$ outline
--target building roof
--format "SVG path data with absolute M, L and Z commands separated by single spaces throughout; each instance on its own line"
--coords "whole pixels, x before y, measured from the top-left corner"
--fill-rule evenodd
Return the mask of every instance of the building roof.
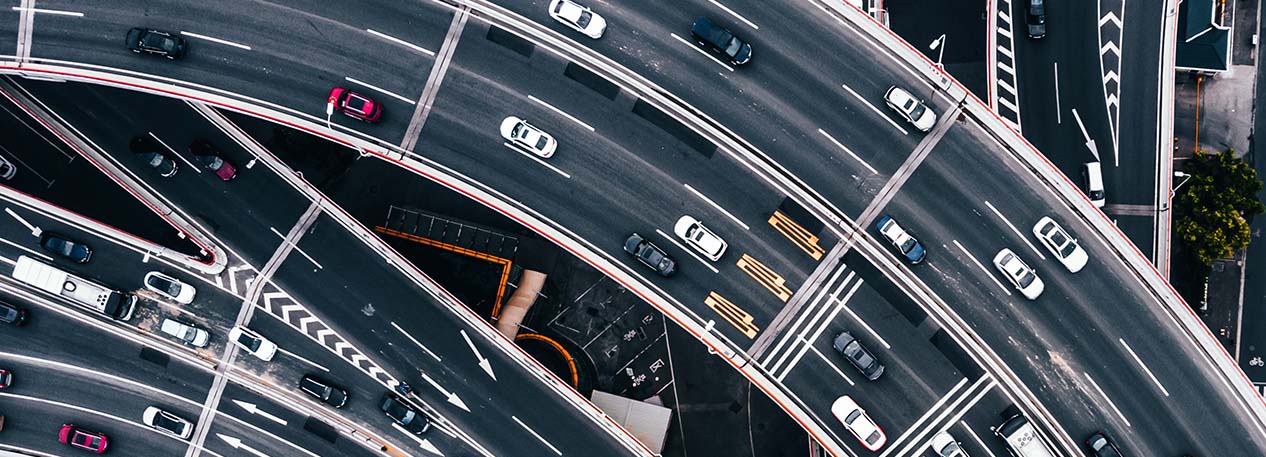
M 1183 0 L 1179 7 L 1178 30 L 1175 65 L 1177 69 L 1217 72 L 1226 71 L 1229 67 L 1229 41 L 1232 28 L 1219 25 L 1220 19 L 1215 14 L 1217 4 L 1216 0 Z

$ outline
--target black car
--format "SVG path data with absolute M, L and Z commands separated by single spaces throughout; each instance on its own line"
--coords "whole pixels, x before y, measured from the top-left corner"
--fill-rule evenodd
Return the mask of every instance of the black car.
M 131 51 L 139 54 L 144 53 L 159 55 L 173 60 L 183 57 L 187 50 L 187 41 L 172 33 L 149 29 L 131 28 L 126 37 L 126 44 Z
M 156 170 L 162 177 L 167 178 L 174 176 L 178 170 L 178 165 L 174 160 L 159 152 L 147 152 L 139 155 L 146 165 Z
M 658 274 L 664 277 L 668 277 L 674 274 L 676 270 L 676 262 L 671 258 L 660 248 L 636 233 L 634 233 L 628 237 L 624 246 L 624 250 L 628 253 L 633 255 L 637 260 L 651 268 Z
M 1028 0 L 1028 4 L 1026 18 L 1027 28 L 1029 37 L 1035 39 L 1042 39 L 1046 34 L 1046 25 L 1045 0 Z
M 1090 449 L 1095 457 L 1122 457 L 1123 455 L 1119 448 L 1102 432 L 1096 432 L 1086 439 L 1085 443 Z
M 418 412 L 394 394 L 388 393 L 384 395 L 380 408 L 382 411 L 409 432 L 418 435 L 425 433 L 430 427 L 430 420 L 423 414 Z
M 225 182 L 233 180 L 236 176 L 237 167 L 230 162 L 224 157 L 226 156 L 205 139 L 197 139 L 190 144 L 187 151 L 196 158 L 207 169 L 213 173 L 220 179 Z
M 304 375 L 299 382 L 300 389 L 324 403 L 326 403 L 336 408 L 341 408 L 346 403 L 348 396 L 348 392 L 344 389 L 312 375 Z
M 1 301 L 0 302 L 0 323 L 9 324 L 16 326 L 21 326 L 26 323 L 29 318 L 29 314 L 26 310 L 14 305 Z
M 44 250 L 77 263 L 86 263 L 91 259 L 92 251 L 90 247 L 82 243 L 78 242 L 58 233 L 50 231 L 45 231 L 41 233 L 39 244 Z
M 877 380 L 884 372 L 884 367 L 872 353 L 865 348 L 857 338 L 848 332 L 843 332 L 833 341 L 833 347 L 847 360 L 865 376 L 868 380 L 873 381 Z
M 712 51 L 724 55 L 733 65 L 742 65 L 749 62 L 752 52 L 750 44 L 740 39 L 727 29 L 716 24 L 706 17 L 700 17 L 692 24 L 691 36 L 700 44 Z

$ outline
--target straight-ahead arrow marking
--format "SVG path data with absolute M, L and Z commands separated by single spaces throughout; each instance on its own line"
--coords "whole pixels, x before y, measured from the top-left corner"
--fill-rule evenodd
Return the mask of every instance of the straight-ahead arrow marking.
M 483 357 L 472 341 L 464 330 L 460 330 L 461 335 L 465 340 L 474 353 L 478 360 L 478 364 L 495 382 L 496 377 L 491 367 L 489 360 Z
M 4 211 L 17 220 L 28 228 L 33 236 L 38 237 L 41 235 L 42 231 L 41 229 L 31 224 L 11 210 L 10 208 L 6 207 Z
M 456 406 L 468 412 L 470 412 L 469 408 L 464 403 L 455 393 L 446 391 L 446 390 L 424 372 L 419 371 L 424 380 L 430 384 L 443 395 L 447 397 L 447 401 Z
M 243 450 L 259 457 L 271 457 L 266 454 L 251 447 L 242 442 L 242 440 L 238 438 L 217 433 L 217 436 L 235 449 Z
M 253 415 L 257 415 L 266 418 L 283 426 L 287 426 L 287 421 L 260 409 L 255 404 L 235 399 L 231 400 L 240 407 Z
M 1086 145 L 1095 157 L 1096 161 L 1100 160 L 1095 142 L 1089 136 L 1075 107 L 1072 111 L 1083 136 L 1086 140 Z

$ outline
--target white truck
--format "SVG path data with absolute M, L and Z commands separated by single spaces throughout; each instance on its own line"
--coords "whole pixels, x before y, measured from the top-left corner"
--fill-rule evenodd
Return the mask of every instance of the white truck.
M 13 278 L 52 294 L 68 298 L 78 304 L 107 315 L 116 320 L 127 321 L 132 317 L 138 299 L 135 295 L 111 289 L 25 256 L 19 256 L 12 274 Z

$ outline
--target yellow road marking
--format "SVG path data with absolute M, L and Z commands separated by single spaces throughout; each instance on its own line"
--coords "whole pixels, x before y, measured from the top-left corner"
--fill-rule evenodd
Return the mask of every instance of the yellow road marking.
M 819 238 L 809 232 L 801 226 L 780 212 L 775 211 L 768 220 L 768 223 L 794 243 L 797 246 L 803 250 L 815 260 L 820 260 L 825 253 L 825 249 L 818 244 Z
M 729 322 L 750 339 L 754 338 L 760 329 L 753 324 L 754 317 L 743 310 L 738 306 L 711 290 L 709 294 L 705 299 L 705 303 Z
M 737 266 L 776 296 L 784 302 L 790 299 L 793 295 L 793 291 L 784 285 L 784 279 L 778 274 L 746 253 L 745 252 L 737 263 Z

